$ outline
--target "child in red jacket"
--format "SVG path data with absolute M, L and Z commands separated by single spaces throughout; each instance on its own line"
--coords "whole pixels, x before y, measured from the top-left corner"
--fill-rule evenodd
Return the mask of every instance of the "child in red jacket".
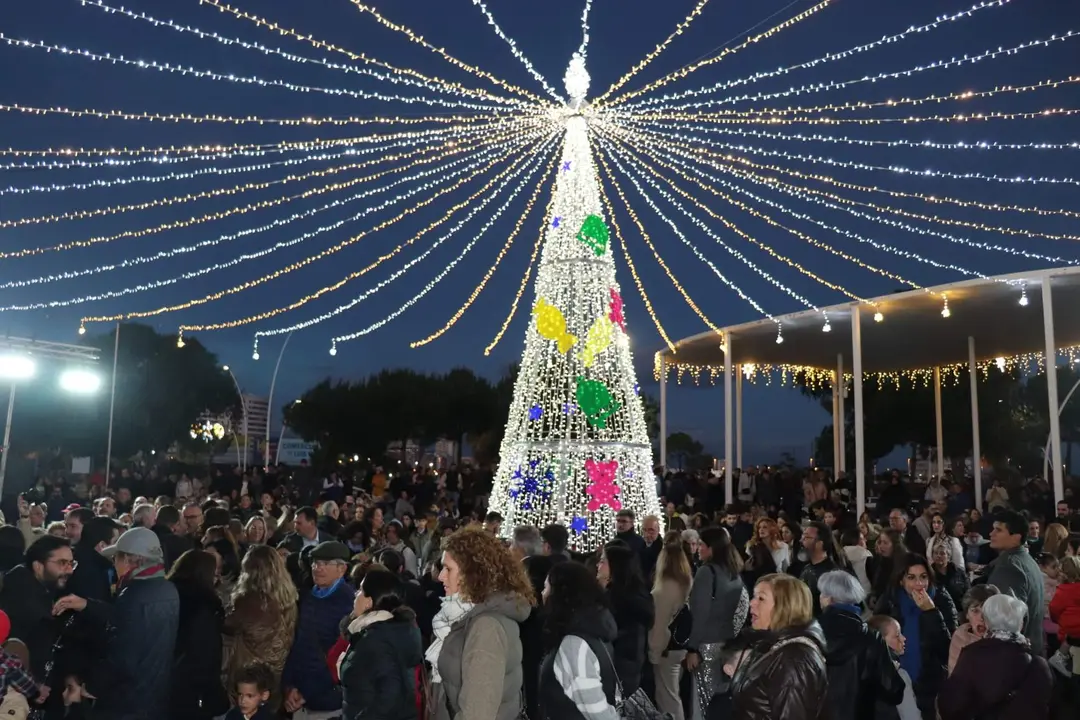
M 1062 644 L 1058 652 L 1049 661 L 1054 669 L 1067 675 L 1080 675 L 1080 557 L 1068 556 L 1060 561 L 1060 583 L 1049 606 L 1050 617 L 1059 626 L 1058 637 Z

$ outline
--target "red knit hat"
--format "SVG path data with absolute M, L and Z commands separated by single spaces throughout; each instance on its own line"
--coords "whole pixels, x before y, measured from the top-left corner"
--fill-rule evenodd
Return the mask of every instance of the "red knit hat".
M 11 630 L 11 622 L 9 617 L 4 611 L 0 610 L 0 644 L 5 643 L 9 638 Z

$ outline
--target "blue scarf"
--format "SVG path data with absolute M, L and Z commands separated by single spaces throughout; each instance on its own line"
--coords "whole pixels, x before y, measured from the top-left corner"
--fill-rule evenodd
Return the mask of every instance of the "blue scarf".
M 913 685 L 917 683 L 922 667 L 920 627 L 920 619 L 924 611 L 920 609 L 913 599 L 902 589 L 898 591 L 899 596 L 900 622 L 906 642 L 905 652 L 899 659 L 900 665 L 908 674 Z M 936 593 L 932 589 L 927 591 L 932 599 Z
M 317 586 L 312 588 L 312 595 L 319 599 L 325 599 L 334 593 L 344 582 L 344 578 L 339 578 L 333 585 L 327 588 L 321 588 Z

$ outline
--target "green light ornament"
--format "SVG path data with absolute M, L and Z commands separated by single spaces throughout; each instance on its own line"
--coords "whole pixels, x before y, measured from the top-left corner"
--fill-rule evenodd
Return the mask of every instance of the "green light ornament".
M 597 257 L 603 256 L 607 250 L 609 239 L 609 229 L 599 215 L 588 215 L 577 235 L 577 239 L 587 245 Z
M 587 379 L 579 376 L 577 379 L 576 396 L 577 405 L 586 416 L 588 423 L 592 426 L 598 428 L 606 428 L 609 418 L 620 409 L 621 405 L 616 401 L 608 388 L 600 381 Z

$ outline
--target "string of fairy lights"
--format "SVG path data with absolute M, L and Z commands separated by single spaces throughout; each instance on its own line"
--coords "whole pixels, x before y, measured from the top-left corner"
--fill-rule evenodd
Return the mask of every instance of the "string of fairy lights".
M 596 31 L 612 21 L 590 0 L 564 19 L 575 35 L 562 93 L 538 48 L 520 40 L 489 0 L 472 0 L 471 16 L 491 33 L 502 62 L 527 86 L 484 68 L 470 48 L 437 26 L 423 34 L 403 22 L 404 12 L 370 0 L 348 0 L 341 16 L 381 38 L 334 41 L 257 12 L 251 0 L 200 0 L 194 8 L 73 0 L 77 10 L 132 35 L 136 51 L 103 47 L 107 34 L 65 39 L 49 30 L 0 32 L 0 49 L 29 68 L 84 66 L 110 78 L 110 90 L 137 76 L 180 90 L 168 106 L 134 94 L 124 107 L 39 93 L 0 104 L 0 118 L 14 127 L 0 153 L 0 260 L 0 314 L 79 308 L 72 324 L 84 333 L 101 324 L 152 318 L 175 327 L 179 344 L 191 333 L 246 332 L 255 343 L 299 331 L 321 337 L 330 353 L 386 327 L 433 295 L 455 295 L 451 310 L 410 338 L 410 348 L 426 347 L 489 314 L 481 351 L 491 355 L 510 331 L 542 263 L 545 235 L 560 225 L 552 195 L 563 172 L 558 159 L 572 118 L 585 118 L 605 228 L 666 353 L 664 368 L 678 378 L 718 379 L 723 368 L 682 362 L 664 297 L 677 297 L 692 320 L 722 339 L 725 321 L 765 318 L 784 342 L 784 314 L 793 308 L 820 314 L 822 332 L 831 332 L 829 310 L 839 299 L 865 304 L 877 322 L 887 322 L 887 305 L 871 300 L 896 286 L 931 293 L 948 319 L 950 296 L 934 286 L 959 278 L 994 278 L 1004 261 L 1028 268 L 1080 266 L 1076 175 L 1075 95 L 1080 75 L 1044 71 L 1080 43 L 1080 27 L 1018 34 L 1009 18 L 1028 13 L 1030 0 L 985 0 L 949 4 L 897 26 L 852 27 L 839 47 L 821 47 L 848 4 L 829 0 L 793 4 L 685 65 L 672 49 L 720 26 L 731 7 L 699 0 L 678 11 L 650 51 L 587 97 Z M 832 370 L 784 364 L 740 367 L 749 380 L 830 384 Z M 1041 368 L 1041 354 L 983 361 L 980 373 Z M 869 375 L 881 385 L 929 382 L 928 368 Z M 89 142 L 88 126 L 131 139 L 116 146 Z M 782 41 L 799 50 L 779 67 L 766 53 Z M 493 298 L 499 272 L 513 276 L 507 298 Z M 1020 305 L 1027 305 L 1028 286 L 1010 281 Z M 233 89 L 243 88 L 244 105 L 229 101 Z M 955 380 L 967 365 L 940 369 Z M 188 97 L 194 87 L 207 87 L 207 98 Z M 165 53 L 183 47 L 191 63 Z M 58 139 L 42 142 L 38 122 Z M 496 313 L 469 311 L 499 302 Z M 388 287 L 409 287 L 400 301 Z

